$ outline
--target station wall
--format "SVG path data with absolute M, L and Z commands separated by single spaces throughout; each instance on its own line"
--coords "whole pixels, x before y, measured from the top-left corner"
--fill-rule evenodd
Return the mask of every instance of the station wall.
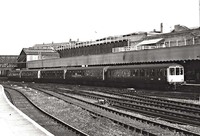
M 136 51 L 121 52 L 117 53 L 111 53 L 98 55 L 94 55 L 74 57 L 63 58 L 55 59 L 40 60 L 36 61 L 31 61 L 27 62 L 27 68 L 41 68 L 46 67 L 44 68 L 57 67 L 77 66 L 86 65 L 106 65 L 132 63 L 132 64 L 137 63 L 146 63 L 167 62 L 179 61 L 192 60 L 200 60 L 200 55 L 199 51 L 200 49 L 200 45 L 193 45 L 189 46 L 173 47 L 168 48 L 164 48 L 148 50 Z

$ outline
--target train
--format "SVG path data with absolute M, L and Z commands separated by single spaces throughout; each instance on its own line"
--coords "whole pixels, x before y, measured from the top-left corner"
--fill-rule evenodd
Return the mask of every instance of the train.
M 162 89 L 171 88 L 175 88 L 180 85 L 184 83 L 184 68 L 182 65 L 174 63 L 168 63 L 166 64 L 146 64 L 134 65 L 112 66 L 104 66 L 82 67 L 73 67 L 63 68 L 41 69 L 33 69 L 15 70 L 8 72 L 8 79 L 11 80 L 17 81 L 38 82 L 46 82 L 57 83 L 70 84 L 85 85 L 108 86 L 116 87 L 139 88 Z

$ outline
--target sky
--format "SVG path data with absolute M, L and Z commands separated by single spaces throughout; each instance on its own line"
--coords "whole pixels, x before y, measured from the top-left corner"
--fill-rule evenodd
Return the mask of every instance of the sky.
M 149 32 L 154 30 L 152 29 L 160 30 L 160 23 L 163 23 L 164 32 L 170 32 L 174 27 L 174 25 L 180 24 L 189 27 L 199 27 L 199 0 L 0 0 L 0 55 L 19 55 L 22 49 L 34 46 L 35 44 L 52 43 L 52 42 L 57 43 L 68 42 L 69 39 L 83 41 L 88 41 L 109 36 L 121 35 L 136 32 Z

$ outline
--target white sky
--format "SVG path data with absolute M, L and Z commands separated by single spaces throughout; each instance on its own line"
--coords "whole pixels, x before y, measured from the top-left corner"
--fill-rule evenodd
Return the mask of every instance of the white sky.
M 0 0 L 0 55 L 19 55 L 22 49 L 30 47 L 36 44 L 49 43 L 53 42 L 57 43 L 64 42 L 68 42 L 70 38 L 77 41 L 78 37 L 80 41 L 92 40 L 109 36 L 119 35 L 131 33 L 139 31 L 152 31 L 153 29 L 160 30 L 160 24 L 162 21 L 164 28 L 164 32 L 169 32 L 177 24 L 184 25 L 188 27 L 195 27 L 199 26 L 199 0 Z

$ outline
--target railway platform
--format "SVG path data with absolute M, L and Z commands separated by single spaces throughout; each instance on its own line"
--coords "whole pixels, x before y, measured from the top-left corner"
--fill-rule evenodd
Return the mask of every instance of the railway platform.
M 4 92 L 4 89 L 2 85 L 0 85 L 0 129 L 1 135 L 10 136 L 53 136 L 53 135 L 30 118 L 19 110 L 13 105 L 10 102 L 7 98 Z

